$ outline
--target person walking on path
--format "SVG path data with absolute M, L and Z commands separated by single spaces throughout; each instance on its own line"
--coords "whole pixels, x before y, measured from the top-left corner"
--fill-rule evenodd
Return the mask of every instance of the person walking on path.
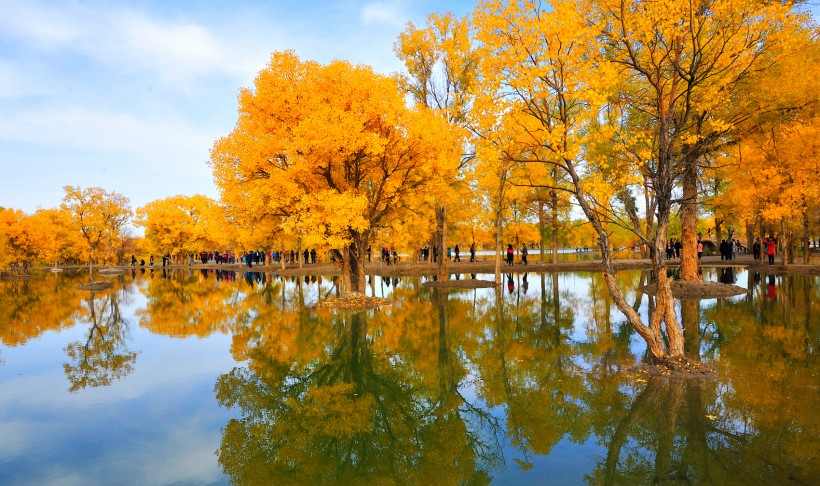
M 761 246 L 760 239 L 756 237 L 752 247 L 753 251 L 753 259 L 756 260 L 760 260 L 761 258 Z
M 506 263 L 509 267 L 513 265 L 514 257 L 514 250 L 512 245 L 508 243 L 507 254 L 507 259 Z
M 476 252 L 475 245 L 473 242 L 470 247 L 470 262 L 475 262 L 475 256 Z
M 526 266 L 528 262 L 527 261 L 528 252 L 526 244 L 523 244 L 521 250 L 521 255 L 522 263 Z
M 458 244 L 456 244 L 454 248 L 454 262 L 460 262 L 460 249 Z

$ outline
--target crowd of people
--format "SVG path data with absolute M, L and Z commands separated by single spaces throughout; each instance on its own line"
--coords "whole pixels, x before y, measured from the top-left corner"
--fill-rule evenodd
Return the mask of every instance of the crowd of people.
M 248 251 L 237 255 L 230 252 L 204 252 L 189 256 L 189 263 L 218 264 L 242 264 L 251 268 L 255 265 L 276 264 L 284 263 L 289 264 L 317 264 L 317 249 L 305 249 L 300 252 L 292 249 L 288 251 L 273 251 L 268 254 L 262 251 Z M 739 253 L 745 253 L 749 250 L 737 239 L 733 238 L 733 231 L 729 230 L 729 238 L 722 240 L 718 247 L 721 260 L 728 261 L 735 259 Z M 752 247 L 752 252 L 755 260 L 761 260 L 763 255 L 767 256 L 769 265 L 773 265 L 776 252 L 777 240 L 770 236 L 762 241 L 757 237 Z M 666 243 L 666 259 L 680 259 L 683 246 L 679 239 L 671 238 Z M 422 262 L 438 262 L 438 247 L 424 246 L 418 250 L 418 259 Z M 381 261 L 387 265 L 394 265 L 399 262 L 400 256 L 395 248 L 383 247 L 380 251 Z M 452 262 L 461 262 L 461 247 L 457 244 L 446 249 L 446 257 Z M 505 264 L 511 267 L 514 263 L 516 250 L 512 244 L 507 244 Z M 518 251 L 521 265 L 528 265 L 528 247 L 525 243 Z M 702 259 L 704 251 L 704 242 L 698 233 L 697 250 L 698 260 Z M 469 246 L 470 262 L 476 262 L 476 248 L 474 243 Z M 161 256 L 163 268 L 170 263 L 172 257 L 168 254 Z M 367 262 L 372 262 L 372 247 L 367 247 Z M 139 260 L 132 254 L 130 266 L 137 266 Z M 150 255 L 148 267 L 154 267 L 154 255 Z M 138 266 L 145 266 L 145 260 L 141 259 Z M 636 249 L 636 244 L 632 243 L 632 249 Z M 586 247 L 582 251 L 588 251 Z

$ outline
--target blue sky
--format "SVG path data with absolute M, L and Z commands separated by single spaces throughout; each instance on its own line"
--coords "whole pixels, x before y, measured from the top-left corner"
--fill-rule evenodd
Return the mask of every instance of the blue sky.
M 154 200 L 178 194 L 218 196 L 207 161 L 213 141 L 229 132 L 235 124 L 238 88 L 251 85 L 256 73 L 264 67 L 273 51 L 292 49 L 302 58 L 326 62 L 337 58 L 370 65 L 380 72 L 391 73 L 402 68 L 392 52 L 393 42 L 409 20 L 421 26 L 428 13 L 448 11 L 463 15 L 474 7 L 476 0 L 290 1 L 172 1 L 0 0 L 0 207 L 11 207 L 28 211 L 60 205 L 64 185 L 99 186 L 128 196 L 134 209 Z M 808 7 L 816 11 L 819 2 L 812 0 Z
M 302 58 L 326 62 L 337 58 L 370 65 L 379 72 L 390 73 L 402 68 L 392 52 L 393 42 L 409 21 L 422 25 L 427 13 L 449 11 L 463 15 L 475 5 L 475 0 L 352 1 L 82 1 L 0 0 L 0 206 L 32 211 L 60 205 L 64 185 L 97 186 L 129 196 L 133 209 L 155 200 L 178 194 L 218 196 L 207 161 L 213 142 L 233 129 L 236 118 L 238 88 L 251 85 L 256 73 L 264 67 L 273 51 L 292 49 Z

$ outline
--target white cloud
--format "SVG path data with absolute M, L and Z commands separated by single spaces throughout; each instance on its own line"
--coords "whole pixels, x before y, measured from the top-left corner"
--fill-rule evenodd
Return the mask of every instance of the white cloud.
M 80 107 L 39 111 L 30 110 L 11 119 L 0 119 L 0 139 L 79 151 L 104 152 L 132 155 L 150 164 L 150 160 L 170 158 L 185 166 L 192 154 L 197 154 L 196 167 L 201 167 L 215 138 L 214 134 L 201 131 L 181 120 L 172 118 L 144 119 L 130 113 L 116 113 L 96 111 Z
M 385 23 L 394 26 L 401 26 L 405 24 L 407 19 L 406 13 L 401 10 L 398 5 L 394 4 L 380 3 L 371 3 L 364 6 L 361 10 L 361 18 L 365 24 L 372 24 Z
M 139 12 L 112 12 L 107 19 L 109 26 L 101 34 L 105 39 L 92 39 L 87 48 L 90 53 L 109 63 L 118 65 L 128 70 L 142 70 L 156 73 L 162 80 L 180 82 L 214 74 L 242 75 L 241 54 L 238 60 L 211 31 L 204 26 L 187 23 L 177 23 L 155 20 Z
M 10 2 L 0 19 L 3 35 L 16 39 L 20 46 L 40 52 L 76 54 L 127 72 L 143 71 L 154 75 L 165 81 L 190 81 L 203 76 L 219 74 L 244 76 L 247 66 L 245 51 L 230 48 L 230 39 L 219 39 L 208 27 L 190 22 L 156 17 L 144 12 L 119 7 L 101 8 L 90 8 L 77 3 L 49 4 Z
M 5 35 L 17 37 L 39 49 L 49 50 L 63 46 L 82 36 L 86 29 L 81 22 L 77 22 L 77 14 L 57 8 L 39 5 L 35 2 L 8 1 L 0 4 L 3 15 L 0 15 L 0 27 Z

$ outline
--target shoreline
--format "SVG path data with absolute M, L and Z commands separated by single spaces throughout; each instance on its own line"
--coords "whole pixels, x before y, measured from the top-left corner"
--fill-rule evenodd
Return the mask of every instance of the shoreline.
M 289 263 L 284 269 L 280 264 L 272 265 L 255 265 L 251 267 L 241 264 L 223 264 L 207 263 L 157 265 L 153 267 L 124 265 L 116 266 L 99 266 L 99 271 L 114 268 L 124 270 L 158 270 L 164 268 L 168 270 L 196 270 L 207 269 L 275 273 L 281 275 L 341 275 L 341 268 L 334 264 L 323 262 L 322 263 L 297 265 Z M 769 274 L 801 274 L 820 275 L 820 264 L 807 264 L 797 263 L 786 266 L 779 264 L 769 265 L 760 260 L 754 260 L 750 254 L 744 254 L 731 261 L 723 261 L 717 256 L 702 257 L 701 266 L 710 268 L 731 267 L 753 268 L 757 271 Z M 519 273 L 523 271 L 536 273 L 560 271 L 602 271 L 600 260 L 552 263 L 535 260 L 524 266 L 519 260 L 511 267 L 502 262 L 501 273 Z M 380 261 L 365 263 L 364 274 L 369 275 L 400 276 L 434 276 L 438 270 L 436 264 L 428 262 L 404 262 L 388 265 Z M 448 262 L 448 272 L 452 274 L 495 274 L 495 260 L 480 260 L 475 262 Z M 649 270 L 652 266 L 648 259 L 617 259 L 612 262 L 616 270 Z M 55 267 L 39 267 L 32 270 L 67 269 L 86 269 L 86 266 L 59 266 Z M 670 260 L 666 268 L 677 269 L 680 265 L 680 260 Z

